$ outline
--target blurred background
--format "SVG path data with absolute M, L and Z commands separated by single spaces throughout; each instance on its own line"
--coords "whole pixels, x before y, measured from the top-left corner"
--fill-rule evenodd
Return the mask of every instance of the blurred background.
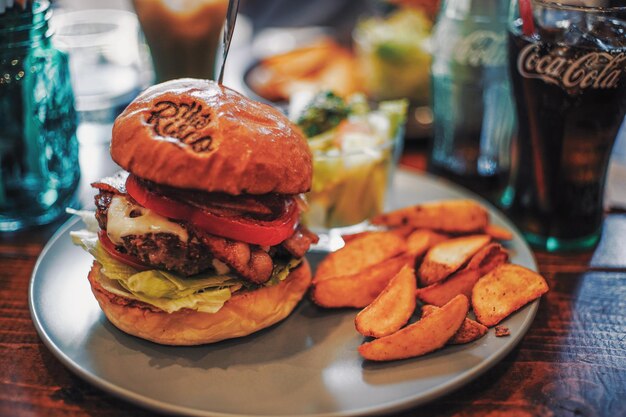
M 510 15 L 507 1 L 403 0 L 242 0 L 225 73 L 224 84 L 250 97 L 278 107 L 302 127 L 316 156 L 310 222 L 330 227 L 355 224 L 382 210 L 387 186 L 400 159 L 405 166 L 421 167 L 467 187 L 497 204 L 507 184 L 516 123 L 509 85 L 506 57 L 506 33 Z M 49 23 L 54 33 L 52 40 L 54 47 L 67 53 L 78 122 L 76 128 L 82 178 L 78 195 L 82 205 L 91 205 L 90 182 L 117 169 L 111 161 L 101 155 L 106 154 L 114 118 L 144 89 L 158 82 L 180 77 L 213 78 L 221 62 L 221 36 L 228 0 L 51 0 L 52 16 Z M 623 125 L 614 148 L 604 206 L 626 208 L 626 129 Z M 419 153 L 421 160 L 410 159 Z
M 433 119 L 431 90 L 432 30 L 440 7 L 439 0 L 318 0 L 314 2 L 301 0 L 242 0 L 232 48 L 228 59 L 225 84 L 253 98 L 269 102 L 288 112 L 289 100 L 298 91 L 330 89 L 345 97 L 356 92 L 364 92 L 370 100 L 383 100 L 407 97 L 410 101 L 403 146 L 430 148 L 433 132 Z M 227 2 L 219 0 L 205 0 L 207 9 L 196 9 L 197 18 L 168 15 L 164 8 L 154 7 L 161 3 L 179 12 L 194 2 L 184 0 L 52 0 L 55 42 L 70 53 L 71 76 L 81 121 L 77 132 L 80 143 L 109 141 L 110 125 L 115 117 L 138 92 L 158 80 L 154 66 L 159 65 L 167 78 L 167 62 L 182 66 L 180 55 L 168 41 L 168 37 L 185 37 L 188 44 L 193 37 L 222 36 L 215 33 L 208 34 L 201 26 L 222 27 L 220 22 Z M 609 175 L 606 205 L 626 207 L 626 137 L 626 129 L 622 128 L 615 145 Z M 186 53 L 191 56 L 204 47 L 199 44 Z M 138 12 L 143 25 L 136 20 Z M 211 20 L 211 14 L 221 18 Z
M 403 8 L 395 13 L 395 2 L 356 0 L 319 0 L 314 2 L 281 0 L 242 0 L 235 35 L 235 43 L 230 52 L 225 83 L 248 95 L 284 106 L 294 91 L 309 88 L 330 88 L 345 95 L 364 90 L 374 99 L 391 99 L 409 96 L 420 108 L 409 121 L 409 136 L 428 138 L 432 118 L 429 109 L 429 38 L 439 0 L 413 0 L 418 8 Z M 116 112 L 115 104 L 126 102 L 131 95 L 155 81 L 150 55 L 167 55 L 181 67 L 180 57 L 166 43 L 166 30 L 175 34 L 169 35 L 192 38 L 192 17 L 164 16 L 165 7 L 155 11 L 160 1 L 103 0 L 53 0 L 54 13 L 52 22 L 55 29 L 55 42 L 70 52 L 74 87 L 80 111 L 92 111 L 98 102 Z M 92 60 L 93 68 L 85 64 L 88 59 L 84 57 L 90 46 L 94 49 L 108 48 L 110 56 Z M 193 2 L 178 0 L 164 1 L 173 11 L 188 9 Z M 210 7 L 197 13 L 205 18 L 220 3 L 223 9 L 225 1 L 204 1 Z M 103 68 L 102 62 L 109 60 L 118 67 L 116 73 L 110 73 L 114 65 Z M 140 26 L 131 16 L 137 12 L 145 24 Z M 90 121 L 99 116 L 85 113 L 82 120 Z M 208 36 L 201 28 L 196 28 L 197 37 Z M 178 33 L 185 24 L 189 26 L 188 34 Z M 222 26 L 216 22 L 209 22 L 214 26 Z
M 310 196 L 309 225 L 336 227 L 353 225 L 381 211 L 392 172 L 404 146 L 428 147 L 433 118 L 430 103 L 430 34 L 439 5 L 438 0 L 384 1 L 333 0 L 303 1 L 277 0 L 243 0 L 227 62 L 224 83 L 250 97 L 278 107 L 294 119 L 318 91 L 332 91 L 337 94 L 336 101 L 323 104 L 355 109 L 351 122 L 329 127 L 334 133 L 310 137 L 311 146 L 327 155 L 316 159 L 316 173 L 313 190 Z M 227 1 L 221 0 L 54 0 L 52 22 L 55 46 L 69 54 L 71 76 L 80 123 L 77 130 L 83 179 L 80 186 L 81 202 L 91 205 L 89 182 L 109 173 L 115 168 L 99 156 L 108 144 L 114 119 L 139 92 L 154 83 L 180 77 L 213 78 L 214 70 L 220 64 L 222 27 Z M 319 117 L 337 116 L 335 107 Z M 378 111 L 380 102 L 389 103 L 384 110 Z M 333 152 L 341 152 L 342 162 L 333 156 Z

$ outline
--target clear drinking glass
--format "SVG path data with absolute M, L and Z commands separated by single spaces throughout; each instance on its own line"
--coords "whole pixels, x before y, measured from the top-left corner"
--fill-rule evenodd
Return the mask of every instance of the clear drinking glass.
M 626 111 L 626 6 L 618 6 L 616 1 L 587 2 L 583 5 L 559 4 L 544 0 L 512 0 L 509 33 L 509 61 L 519 123 L 512 181 L 502 200 L 509 213 L 533 246 L 549 251 L 582 249 L 594 246 L 599 239 L 603 217 L 603 198 L 606 175 L 612 147 Z
M 312 189 L 307 195 L 309 210 L 305 215 L 305 222 L 313 228 L 320 229 L 341 228 L 358 224 L 369 218 L 381 213 L 383 209 L 388 184 L 394 164 L 394 154 L 399 144 L 399 138 L 395 137 L 383 143 L 359 150 L 344 152 L 339 151 L 314 154 L 314 175 Z
M 500 0 L 449 0 L 443 5 L 434 30 L 432 75 L 434 119 L 432 149 L 429 162 L 429 171 L 450 179 L 477 192 L 490 199 L 496 200 L 506 186 L 510 168 L 510 145 L 515 127 L 515 113 L 511 96 L 506 54 L 507 40 L 508 4 Z
M 94 9 L 65 11 L 56 13 L 51 22 L 54 33 L 54 45 L 69 54 L 70 70 L 77 108 L 82 124 L 103 124 L 109 140 L 111 125 L 115 118 L 138 94 L 149 83 L 142 66 L 140 52 L 139 24 L 135 15 L 129 11 L 110 9 Z M 79 139 L 84 140 L 79 133 Z
M 313 250 L 332 251 L 344 246 L 341 235 L 361 232 L 366 228 L 368 219 L 383 212 L 389 187 L 402 149 L 406 116 L 406 101 L 389 102 L 391 107 L 395 107 L 389 114 L 384 111 L 374 111 L 368 115 L 366 119 L 360 118 L 356 122 L 348 120 L 339 126 L 336 132 L 323 133 L 309 140 L 313 153 L 313 178 L 311 191 L 306 195 L 309 208 L 303 215 L 303 223 L 320 236 L 320 241 Z M 342 142 L 341 148 L 317 149 L 317 141 Z M 373 130 L 365 127 L 364 120 L 368 120 L 370 127 L 374 126 Z M 381 103 L 381 108 L 385 107 L 386 103 Z

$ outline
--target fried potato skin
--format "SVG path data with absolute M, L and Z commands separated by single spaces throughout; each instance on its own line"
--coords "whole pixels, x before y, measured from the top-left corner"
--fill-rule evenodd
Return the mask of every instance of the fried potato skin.
M 410 225 L 416 228 L 425 228 L 447 233 L 459 234 L 482 233 L 489 224 L 489 215 L 487 210 L 475 201 L 469 200 L 443 200 L 404 208 L 377 216 L 372 219 L 373 224 L 394 227 Z
M 464 294 L 470 299 L 473 287 L 480 277 L 486 274 L 499 265 L 507 262 L 509 257 L 507 251 L 500 245 L 496 243 L 492 243 L 482 249 L 474 255 L 465 268 L 453 274 L 445 280 L 426 287 L 417 289 L 416 295 L 422 302 L 440 307 L 459 294 Z
M 492 237 L 493 239 L 503 241 L 501 240 L 508 241 L 513 240 L 513 236 L 512 232 L 505 228 L 494 224 L 490 224 L 486 227 L 484 232 Z
M 487 274 L 480 278 L 473 288 L 471 301 L 477 320 L 486 326 L 493 327 L 514 312 L 547 292 L 549 288 L 544 278 L 537 273 L 519 265 L 509 264 L 504 264 L 497 267 Z
M 370 304 L 384 289 L 390 280 L 401 270 L 403 266 L 412 264 L 412 257 L 405 255 L 401 255 L 386 260 L 367 269 L 353 274 L 333 277 L 317 281 L 313 281 L 310 292 L 310 296 L 314 303 L 322 307 L 333 308 L 347 307 L 358 308 L 363 308 Z
M 449 345 L 470 343 L 483 337 L 488 331 L 487 327 L 469 318 L 466 318 L 458 331 L 447 343 Z M 431 305 L 422 305 L 422 317 L 426 317 L 440 308 L 432 305 Z
M 418 229 L 406 237 L 407 250 L 410 254 L 416 257 L 420 257 L 426 253 L 429 248 L 450 238 L 446 235 L 427 229 Z
M 409 325 L 390 335 L 362 344 L 358 349 L 359 353 L 366 359 L 374 361 L 385 361 L 403 359 L 420 356 L 441 348 L 450 340 L 459 329 L 465 320 L 469 307 L 468 299 L 463 295 L 459 295 L 440 309 L 414 323 Z
M 314 281 L 321 281 L 329 278 L 354 274 L 401 254 L 406 251 L 406 244 L 404 239 L 396 234 L 391 232 L 378 232 L 365 235 L 348 242 L 344 247 L 337 251 L 328 255 L 319 265 L 315 274 Z
M 253 90 L 262 97 L 272 101 L 279 101 L 288 100 L 293 93 L 304 88 L 316 91 L 321 90 L 331 90 L 340 95 L 346 97 L 360 89 L 359 82 L 360 77 L 354 56 L 351 51 L 329 38 L 322 38 L 305 46 L 265 58 L 249 72 L 247 79 Z
M 418 273 L 421 285 L 426 286 L 444 280 L 459 269 L 470 260 L 473 255 L 474 255 L 489 243 L 491 239 L 488 235 L 472 235 L 446 240 L 430 248 L 426 254 L 419 268 Z
M 382 337 L 393 333 L 398 330 L 408 322 L 416 307 L 416 300 L 414 295 L 416 287 L 416 281 L 414 269 L 406 264 L 389 282 L 382 292 L 364 309 L 355 317 L 355 327 L 358 332 L 365 336 L 377 337 Z
M 386 230 L 367 230 L 362 232 L 351 234 L 342 235 L 342 238 L 346 244 L 347 243 L 359 238 L 372 234 L 379 233 L 383 233 L 388 232 L 393 233 L 403 238 L 407 238 L 415 229 L 413 226 L 407 225 L 393 228 Z

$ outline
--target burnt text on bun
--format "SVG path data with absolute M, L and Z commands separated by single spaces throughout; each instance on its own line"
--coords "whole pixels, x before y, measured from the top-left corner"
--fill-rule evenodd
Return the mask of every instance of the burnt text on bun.
M 126 170 L 144 179 L 168 186 L 232 194 L 296 194 L 308 191 L 311 185 L 312 159 L 306 140 L 298 129 L 278 109 L 251 100 L 228 88 L 208 80 L 180 79 L 163 83 L 147 89 L 117 118 L 113 128 L 111 151 L 112 159 Z

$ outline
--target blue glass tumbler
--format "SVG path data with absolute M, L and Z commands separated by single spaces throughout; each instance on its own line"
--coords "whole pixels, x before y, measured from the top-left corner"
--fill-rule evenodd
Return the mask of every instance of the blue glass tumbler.
M 49 223 L 63 214 L 66 207 L 73 206 L 80 175 L 78 159 L 78 143 L 76 137 L 77 115 L 74 109 L 74 98 L 71 86 L 67 56 L 52 46 L 51 38 L 52 34 L 48 26 L 52 11 L 47 0 L 31 2 L 25 9 L 17 4 L 0 15 L 0 231 L 12 231 L 31 226 Z

